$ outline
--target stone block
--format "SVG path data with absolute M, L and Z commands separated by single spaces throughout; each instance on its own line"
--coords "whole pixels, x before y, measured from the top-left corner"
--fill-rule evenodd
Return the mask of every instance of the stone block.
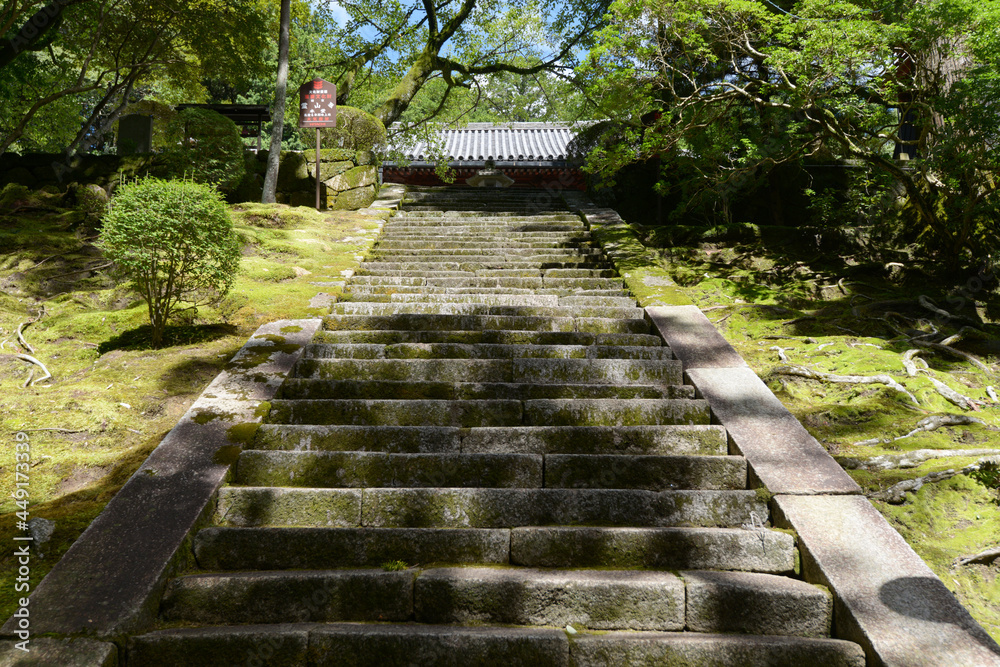
M 564 632 L 556 629 L 398 625 L 330 625 L 315 629 L 310 638 L 310 664 L 319 667 L 384 667 L 388 665 L 433 665 L 437 667 L 468 667 L 472 665 L 503 665 L 513 667 L 566 667 L 568 658 L 568 643 Z
M 326 185 L 332 190 L 342 193 L 359 188 L 373 186 L 377 183 L 378 173 L 375 167 L 370 165 L 349 168 L 345 171 L 325 180 Z M 371 194 L 371 199 L 368 203 L 375 200 L 376 191 L 372 187 Z
M 351 527 L 361 525 L 361 491 L 356 489 L 315 489 L 303 490 L 291 488 L 242 487 L 223 487 L 220 491 L 215 517 L 216 524 L 233 526 L 296 525 Z
M 716 635 L 696 633 L 642 633 L 611 632 L 599 635 L 581 635 L 572 641 L 570 663 L 574 667 L 606 667 L 610 665 L 707 665 L 723 667 L 742 667 L 752 665 L 765 665 L 779 667 L 865 667 L 865 655 L 856 644 L 840 640 L 738 635 Z
M 375 567 L 390 561 L 401 560 L 407 563 L 455 563 L 504 564 L 509 561 L 510 531 L 505 529 L 478 529 L 450 530 L 402 528 L 242 528 L 212 527 L 199 531 L 193 544 L 200 568 L 208 570 L 249 570 L 318 569 L 336 567 Z
M 549 488 L 595 488 L 646 489 L 654 491 L 664 491 L 678 489 L 746 489 L 747 467 L 744 457 L 726 456 L 693 456 L 598 454 L 549 454 L 545 461 L 545 486 Z
M 860 488 L 820 444 L 806 430 L 749 368 L 695 368 L 687 371 L 687 375 L 698 391 L 710 404 L 715 421 L 726 427 L 735 453 L 745 456 L 750 466 L 752 479 L 775 494 L 860 494 Z
M 60 639 L 32 636 L 24 645 L 27 651 L 22 650 L 17 646 L 21 641 L 0 641 L 0 663 L 5 667 L 46 667 L 50 666 L 69 667 L 116 667 L 120 664 L 118 650 L 115 644 L 80 638 L 72 639 Z
M 721 454 L 725 452 L 726 435 L 722 427 L 705 425 L 679 425 L 673 426 L 605 427 L 513 427 L 472 429 L 462 436 L 462 451 L 503 451 L 529 453 L 608 454 Z
M 255 449 L 291 451 L 375 451 L 420 453 L 459 452 L 461 444 L 460 429 L 456 427 L 393 427 L 295 425 L 264 424 L 258 430 L 254 445 Z
M 758 573 L 693 571 L 682 573 L 687 592 L 687 629 L 696 632 L 739 633 L 761 635 L 778 635 L 812 637 L 828 637 L 831 630 L 833 607 L 831 594 L 824 588 L 786 577 Z
M 834 593 L 834 634 L 864 646 L 870 665 L 890 667 L 936 667 L 944 665 L 1000 666 L 1000 647 L 976 622 L 941 581 L 872 505 L 867 499 L 857 496 L 776 496 L 776 525 L 793 528 L 799 536 L 804 579 L 829 587 Z
M 375 186 L 370 185 L 342 191 L 338 194 L 334 203 L 328 206 L 333 210 L 356 210 L 368 207 L 375 200 Z
M 794 539 L 782 532 L 716 528 L 599 528 L 531 527 L 511 529 L 511 563 L 532 567 L 584 567 L 673 569 L 714 569 L 785 573 L 793 571 L 795 558 Z
M 684 585 L 676 576 L 667 573 L 634 571 L 580 571 L 565 572 L 530 569 L 478 568 L 444 568 L 425 571 L 416 580 L 414 599 L 416 621 L 424 623 L 438 623 L 566 626 L 570 624 L 598 630 L 626 629 L 633 630 L 683 630 L 685 600 Z
M 471 427 L 520 425 L 522 421 L 522 403 L 518 401 L 483 400 L 479 401 L 426 401 L 330 399 L 325 400 L 296 401 L 276 400 L 271 403 L 270 422 L 275 423 L 329 424 L 381 426 L 446 426 Z
M 126 651 L 128 664 L 152 667 L 204 667 L 208 665 L 228 665 L 237 661 L 247 664 L 266 664 L 270 667 L 296 667 L 306 664 L 309 639 L 309 626 L 289 624 L 236 626 L 163 630 L 129 638 Z
M 725 339 L 698 307 L 689 305 L 681 306 L 649 307 L 646 311 L 655 328 L 674 351 L 676 356 L 683 361 L 686 369 L 703 368 L 746 367 L 746 363 L 739 354 Z
M 345 570 L 305 572 L 246 572 L 227 574 L 210 574 L 181 577 L 170 583 L 162 601 L 161 615 L 164 620 L 206 624 L 251 624 L 293 622 L 375 621 L 400 622 L 408 620 L 412 613 L 413 585 L 414 574 L 408 571 L 387 572 L 380 569 Z
M 625 426 L 691 424 L 709 424 L 709 405 L 703 400 L 671 399 L 549 399 L 524 402 L 524 421 L 525 425 L 550 426 Z

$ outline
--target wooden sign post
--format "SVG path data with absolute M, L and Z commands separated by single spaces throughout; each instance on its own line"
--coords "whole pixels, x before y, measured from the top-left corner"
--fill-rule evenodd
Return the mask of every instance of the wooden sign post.
M 327 127 L 336 127 L 337 113 L 337 101 L 336 85 L 319 78 L 315 78 L 299 87 L 300 107 L 298 127 L 303 128 L 316 127 L 316 206 L 317 212 L 321 207 L 320 197 L 321 189 L 321 136 L 320 129 Z

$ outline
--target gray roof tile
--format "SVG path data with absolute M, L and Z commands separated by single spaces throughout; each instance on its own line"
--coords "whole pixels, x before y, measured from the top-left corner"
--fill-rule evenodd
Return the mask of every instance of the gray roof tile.
M 527 161 L 565 161 L 568 156 L 567 147 L 584 124 L 564 122 L 554 123 L 529 122 L 525 123 L 471 123 L 461 128 L 440 130 L 438 134 L 444 145 L 444 152 L 449 161 L 469 162 L 491 160 L 508 162 Z M 434 161 L 437 156 L 436 148 L 423 141 L 410 145 L 398 146 L 409 161 Z

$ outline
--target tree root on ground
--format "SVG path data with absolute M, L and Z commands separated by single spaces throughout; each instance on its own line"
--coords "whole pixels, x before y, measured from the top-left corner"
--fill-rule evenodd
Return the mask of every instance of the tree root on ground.
M 946 415 L 933 415 L 921 420 L 914 429 L 904 435 L 892 438 L 882 439 L 877 438 L 853 443 L 854 446 L 866 446 L 878 444 L 885 444 L 911 437 L 919 433 L 932 431 L 947 426 L 969 425 L 975 423 L 986 425 L 984 421 L 978 418 L 965 415 L 944 414 Z M 982 451 L 974 450 L 978 453 L 965 455 L 978 455 L 982 453 L 988 453 L 993 450 Z M 922 452 L 939 452 L 939 450 L 918 450 Z M 953 456 L 959 454 L 938 454 L 942 456 Z M 892 466 L 896 467 L 913 467 L 911 466 Z M 905 456 L 917 453 L 912 452 Z
M 934 343 L 912 339 L 912 344 L 922 347 L 931 349 L 947 353 L 969 362 L 984 372 L 992 375 L 992 370 L 974 355 L 962 351 L 940 343 Z
M 33 372 L 29 376 L 22 386 L 25 387 L 29 386 L 53 377 L 52 375 L 43 363 L 36 358 L 30 355 L 17 353 L 2 353 L 0 356 L 7 356 L 14 357 L 23 361 L 36 365 L 41 368 L 44 374 L 42 377 L 37 378 L 33 378 Z
M 864 376 L 852 375 L 848 376 L 836 375 L 799 366 L 778 367 L 775 372 L 779 374 L 796 376 L 836 383 L 859 384 L 883 384 L 907 396 L 914 405 L 919 408 L 919 403 L 914 395 L 888 375 Z
M 962 474 L 968 474 L 978 470 L 986 463 L 1000 463 L 1000 455 L 985 457 L 970 465 L 959 470 L 951 469 L 944 471 L 932 473 L 912 480 L 905 480 L 896 484 L 882 492 L 875 494 L 875 497 L 891 504 L 901 504 L 905 502 L 907 492 L 917 493 L 924 484 L 940 482 Z
M 978 410 L 982 403 L 964 395 L 952 389 L 944 383 L 928 375 L 928 378 L 938 393 L 947 400 L 957 406 L 965 410 Z
M 971 564 L 989 564 L 1000 557 L 1000 547 L 996 547 L 986 550 L 974 555 L 957 558 L 953 563 L 952 567 L 956 567 Z
M 918 374 L 919 370 L 913 358 L 922 352 L 918 349 L 911 349 L 902 354 L 902 363 L 907 372 L 908 376 L 914 377 Z

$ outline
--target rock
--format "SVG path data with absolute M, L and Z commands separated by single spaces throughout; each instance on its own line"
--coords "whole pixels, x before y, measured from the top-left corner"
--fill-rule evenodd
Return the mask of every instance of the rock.
M 357 188 L 338 193 L 336 200 L 328 207 L 333 210 L 354 210 L 367 207 L 375 198 L 375 188 L 373 184 L 367 186 Z
M 328 187 L 339 192 L 347 191 L 368 186 L 376 185 L 378 176 L 375 166 L 364 166 L 351 169 L 326 181 Z M 375 200 L 375 193 L 373 189 L 371 199 L 362 206 L 366 206 Z

